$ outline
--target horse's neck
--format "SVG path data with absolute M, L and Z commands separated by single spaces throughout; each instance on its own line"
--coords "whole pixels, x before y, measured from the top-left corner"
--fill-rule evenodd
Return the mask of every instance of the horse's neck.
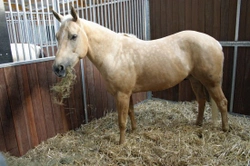
M 95 64 L 97 68 L 103 63 L 103 59 L 107 56 L 109 56 L 116 53 L 118 51 L 119 47 L 118 41 L 117 43 L 118 38 L 118 34 L 104 27 L 100 26 L 100 25 L 89 21 L 83 20 L 84 28 L 86 34 L 88 39 L 89 49 L 87 57 Z

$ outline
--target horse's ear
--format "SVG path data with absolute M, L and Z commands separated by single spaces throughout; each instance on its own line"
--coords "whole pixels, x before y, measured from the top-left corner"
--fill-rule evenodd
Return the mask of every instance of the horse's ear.
M 71 14 L 73 18 L 73 21 L 77 21 L 78 20 L 78 16 L 73 6 L 71 6 Z
M 60 22 L 62 21 L 63 16 L 59 14 L 53 10 L 52 11 L 52 12 L 56 19 Z

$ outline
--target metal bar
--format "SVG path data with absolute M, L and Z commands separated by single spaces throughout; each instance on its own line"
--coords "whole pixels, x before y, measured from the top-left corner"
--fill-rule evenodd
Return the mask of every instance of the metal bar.
M 40 42 L 40 48 L 43 44 L 42 38 L 41 33 L 42 35 L 41 31 L 41 27 L 40 24 L 41 26 L 40 21 L 40 16 L 38 12 L 36 12 L 36 16 L 38 29 L 38 36 L 39 34 L 38 38 Z M 38 11 L 37 2 L 36 0 L 35 3 L 35 10 Z
M 124 4 L 124 15 L 123 13 L 124 19 L 124 32 L 127 33 L 128 33 L 127 24 L 128 17 L 127 8 L 127 1 L 125 1 Z
M 104 21 L 105 27 L 110 28 L 108 26 L 108 22 L 107 9 L 107 5 L 110 5 L 108 4 L 106 5 L 104 5 L 104 19 L 105 17 Z
M 111 22 L 110 9 L 110 4 L 108 4 L 108 26 L 106 26 L 110 29 L 112 29 Z
M 241 47 L 250 47 L 250 41 L 220 41 L 220 43 L 222 46 L 229 47 L 236 47 L 234 46 Z
M 92 4 L 92 0 L 89 0 L 90 12 L 90 21 L 93 21 L 93 11 L 92 13 L 93 9 Z
M 117 6 L 116 4 L 117 8 L 117 23 L 118 29 L 117 27 L 117 32 L 120 32 L 118 33 L 123 32 L 121 30 L 122 20 L 124 19 L 121 18 L 121 14 L 120 10 L 121 6 L 120 8 L 121 2 L 117 1 Z
M 124 31 L 124 27 L 125 13 L 124 15 L 125 11 L 126 10 L 122 10 L 124 9 L 125 2 L 122 2 L 121 0 L 120 4 L 119 9 L 120 7 L 120 13 L 119 11 L 121 20 L 121 25 L 120 32 L 124 32 L 122 33 L 126 32 Z
M 144 0 L 146 1 L 145 6 L 145 14 L 144 12 L 145 16 L 145 38 L 146 40 L 150 40 L 151 36 L 150 35 L 150 13 L 149 4 L 149 0 Z M 152 99 L 152 91 L 148 91 L 147 94 L 147 99 Z
M 11 19 L 10 17 L 11 21 L 12 27 L 14 35 L 14 41 L 16 49 L 16 54 L 18 59 L 16 60 L 19 60 L 19 56 L 17 48 L 17 43 L 16 45 L 17 41 L 16 35 L 17 37 L 16 32 L 15 25 L 13 20 L 14 16 L 13 18 L 12 6 L 10 0 L 8 0 L 9 7 L 10 11 Z
M 20 42 L 23 43 L 23 39 L 22 41 L 23 37 L 22 28 L 20 22 L 21 22 L 21 18 L 20 20 L 21 16 L 20 15 L 18 2 L 19 1 L 15 0 L 17 12 L 18 20 L 18 24 L 19 22 L 18 26 L 20 39 Z M 23 59 L 26 59 L 23 45 L 22 43 L 22 49 L 23 47 L 22 51 L 24 56 Z M 19 61 L 19 56 L 17 53 L 17 61 Z M 17 50 L 17 46 L 16 44 L 16 48 Z
M 46 28 L 45 15 L 44 8 L 44 4 L 42 0 L 41 2 L 42 16 L 42 18 L 43 22 L 42 20 L 44 31 L 46 31 L 42 33 L 46 33 L 47 35 Z M 49 44 L 48 39 L 46 34 L 45 39 L 46 47 L 47 55 L 50 56 L 49 50 L 48 47 L 48 42 Z M 42 46 L 41 44 L 40 46 Z
M 133 34 L 132 27 L 132 2 L 130 1 L 128 2 L 129 4 L 128 3 L 129 7 L 128 5 L 129 13 L 129 17 L 128 21 L 129 27 L 129 33 Z
M 95 7 L 97 8 L 97 23 L 100 24 L 101 24 L 100 15 L 100 8 L 99 10 L 100 6 Z M 99 5 L 99 0 L 97 0 L 96 4 L 97 2 Z
M 233 113 L 233 106 L 235 90 L 235 81 L 236 73 L 237 61 L 238 51 L 238 47 L 236 46 L 235 45 L 234 52 L 233 68 L 232 75 L 232 83 L 231 94 L 230 103 L 229 112 Z M 238 41 L 239 28 L 240 16 L 241 4 L 241 0 L 238 0 L 237 3 L 237 9 L 236 18 L 235 37 L 235 41 Z
M 34 31 L 35 28 L 33 16 L 32 7 L 31 1 L 29 1 L 30 16 L 30 18 L 32 30 L 31 29 L 32 32 L 33 44 L 36 44 L 36 38 L 35 37 L 36 35 Z M 37 47 L 35 47 L 35 52 L 37 52 Z
M 47 9 L 47 13 L 48 21 L 47 19 L 48 24 L 46 25 L 49 25 L 49 30 L 50 31 L 45 33 L 48 34 L 49 32 L 50 37 L 50 42 L 49 40 L 51 48 L 53 53 L 54 53 L 54 45 L 53 47 L 54 40 L 52 32 L 52 28 L 50 16 L 49 5 L 48 0 L 46 0 Z
M 31 60 L 21 61 L 8 63 L 0 64 L 0 68 L 10 67 L 24 65 L 38 63 L 49 61 L 53 60 L 55 59 L 54 55 L 53 57 L 40 58 L 35 60 Z
M 63 11 L 63 15 L 67 14 L 65 12 L 65 7 L 64 0 L 62 1 Z M 60 8 L 60 7 L 59 6 L 59 8 Z
M 25 4 L 24 0 L 22 0 L 21 3 L 23 10 L 23 15 L 24 27 L 23 29 L 25 36 L 26 43 L 28 43 L 28 53 L 31 60 L 32 58 L 32 56 L 30 46 L 30 34 L 29 36 L 30 31 L 28 30 L 27 15 L 26 11 Z M 26 53 L 25 51 L 25 55 L 26 57 Z M 26 60 L 25 58 L 24 60 Z
M 102 0 L 100 0 L 101 6 L 101 25 L 104 26 L 105 26 L 104 23 L 104 16 L 103 9 L 104 5 L 102 4 Z
M 83 98 L 84 108 L 85 118 L 85 122 L 88 123 L 88 116 L 87 107 L 86 92 L 85 77 L 84 70 L 84 66 L 83 59 L 80 60 L 81 70 L 82 84 L 83 94 Z
M 150 28 L 150 11 L 149 4 L 149 0 L 146 0 L 146 6 L 145 4 L 146 8 L 146 16 L 145 25 L 146 29 L 145 33 L 146 31 L 146 37 L 147 35 L 146 40 L 150 40 L 151 39 Z

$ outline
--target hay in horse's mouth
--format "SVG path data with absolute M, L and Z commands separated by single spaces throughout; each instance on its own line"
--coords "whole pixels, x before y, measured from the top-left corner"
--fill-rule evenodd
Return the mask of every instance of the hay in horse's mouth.
M 76 76 L 75 71 L 73 68 L 69 67 L 66 70 L 66 77 L 62 78 L 60 82 L 58 82 L 54 85 L 51 88 L 51 89 L 53 93 L 53 99 L 54 103 L 56 103 L 60 105 L 63 105 L 63 101 L 64 99 L 69 97 L 74 84 L 75 84 L 76 80 Z

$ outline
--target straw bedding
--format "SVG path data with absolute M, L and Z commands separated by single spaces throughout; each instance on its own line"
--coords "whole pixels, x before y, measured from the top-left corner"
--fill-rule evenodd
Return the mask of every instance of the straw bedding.
M 238 117 L 229 115 L 230 132 L 222 132 L 220 121 L 215 126 L 211 124 L 210 106 L 206 105 L 203 127 L 194 125 L 197 113 L 197 106 L 196 102 L 180 102 L 176 103 L 159 100 L 149 100 L 136 106 L 135 111 L 137 122 L 137 130 L 132 134 L 129 129 L 126 136 L 126 143 L 122 145 L 118 145 L 119 137 L 119 132 L 117 124 L 117 113 L 109 113 L 104 117 L 84 125 L 74 131 L 70 131 L 64 134 L 60 134 L 44 142 L 20 158 L 13 157 L 6 154 L 8 164 L 13 166 L 18 165 L 99 165 L 167 165 L 181 166 L 190 165 L 247 165 L 250 158 L 250 120 L 245 117 Z M 130 127 L 130 121 L 128 121 L 128 128 Z

